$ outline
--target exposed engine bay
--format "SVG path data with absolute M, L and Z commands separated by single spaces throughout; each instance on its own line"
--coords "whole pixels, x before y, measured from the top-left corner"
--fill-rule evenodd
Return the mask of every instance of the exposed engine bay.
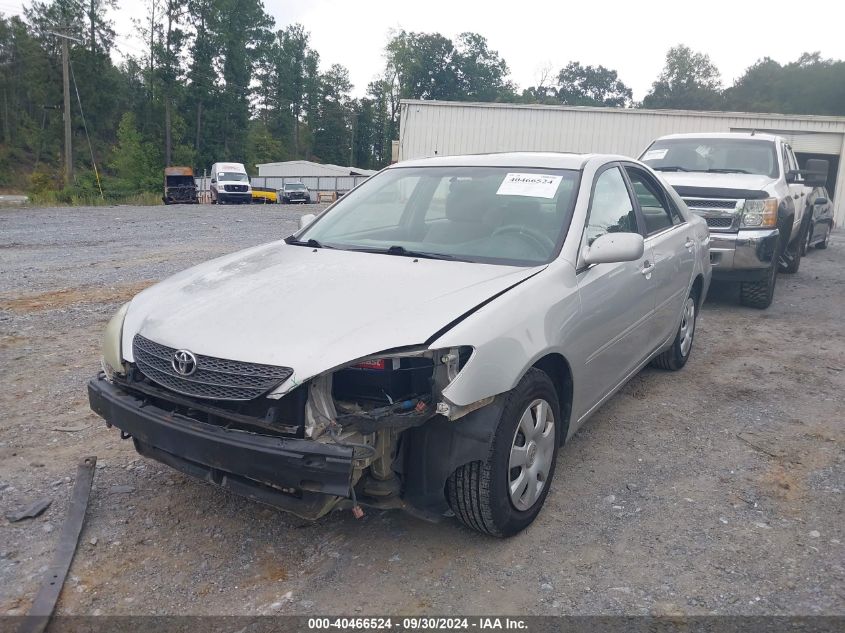
M 359 504 L 385 508 L 402 508 L 418 514 L 402 498 L 410 430 L 424 425 L 434 419 L 455 420 L 491 402 L 492 398 L 470 407 L 456 407 L 442 399 L 442 389 L 455 378 L 472 353 L 472 347 L 444 350 L 410 349 L 369 357 L 314 377 L 280 397 L 263 397 L 242 401 L 198 398 L 177 393 L 147 376 L 149 368 L 127 363 L 126 375 L 113 374 L 109 377 L 116 385 L 142 396 L 146 401 L 173 414 L 225 429 L 265 436 L 296 438 L 352 449 L 352 468 L 348 496 L 324 494 L 318 507 L 309 506 L 300 513 L 290 507 L 283 508 L 309 519 L 317 518 L 333 509 L 351 507 L 357 517 L 363 514 Z M 277 486 L 275 482 L 260 482 L 293 496 L 301 495 L 302 490 Z M 151 449 L 135 442 L 142 454 Z M 153 458 L 162 459 L 162 455 L 150 454 Z M 324 492 L 318 488 L 308 492 Z

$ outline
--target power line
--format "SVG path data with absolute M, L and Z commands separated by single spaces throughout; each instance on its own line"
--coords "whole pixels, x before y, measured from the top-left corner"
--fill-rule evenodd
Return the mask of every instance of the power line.
M 96 163 L 90 138 L 88 131 L 77 83 L 75 79 L 75 75 L 72 63 L 70 65 L 71 75 L 79 106 L 82 121 L 88 145 L 96 180 L 101 197 L 104 199 L 103 191 Z

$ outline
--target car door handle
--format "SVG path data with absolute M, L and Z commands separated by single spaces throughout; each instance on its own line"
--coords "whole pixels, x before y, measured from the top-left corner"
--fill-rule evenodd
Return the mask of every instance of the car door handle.
M 645 261 L 643 267 L 641 271 L 642 274 L 647 276 L 648 275 L 652 273 L 656 266 L 648 261 Z

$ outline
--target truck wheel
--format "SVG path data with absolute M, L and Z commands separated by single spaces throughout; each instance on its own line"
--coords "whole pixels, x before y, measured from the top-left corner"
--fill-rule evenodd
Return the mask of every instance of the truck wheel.
M 760 281 L 750 282 L 742 282 L 740 286 L 740 303 L 745 306 L 760 309 L 766 309 L 771 305 L 773 298 L 774 290 L 776 282 L 778 269 L 777 265 L 773 263 L 769 270 L 765 279 Z
M 696 324 L 698 300 L 697 293 L 692 291 L 684 304 L 680 325 L 674 341 L 671 347 L 653 359 L 652 364 L 661 369 L 676 371 L 684 367 L 688 360 L 692 349 Z
M 832 229 L 828 228 L 825 238 L 822 242 L 816 244 L 815 248 L 822 250 L 826 249 L 827 248 L 831 230 Z
M 446 490 L 449 504 L 458 519 L 469 528 L 492 536 L 505 537 L 516 534 L 533 522 L 544 504 L 554 473 L 561 429 L 557 393 L 551 380 L 545 372 L 531 368 L 517 386 L 508 394 L 487 459 L 466 464 L 458 468 L 447 481 Z

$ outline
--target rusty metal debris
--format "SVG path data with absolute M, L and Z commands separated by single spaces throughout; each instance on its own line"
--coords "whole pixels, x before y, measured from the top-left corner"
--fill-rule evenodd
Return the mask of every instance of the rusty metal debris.
M 49 622 L 74 556 L 84 520 L 96 466 L 96 456 L 87 457 L 79 464 L 75 483 L 65 520 L 51 565 L 47 570 L 44 581 L 35 598 L 28 614 L 19 628 L 17 633 L 42 633 Z

